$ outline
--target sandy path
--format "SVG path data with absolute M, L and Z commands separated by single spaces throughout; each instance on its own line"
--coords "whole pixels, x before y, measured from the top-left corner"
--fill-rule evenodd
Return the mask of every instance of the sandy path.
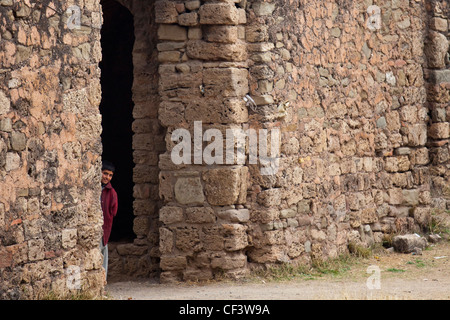
M 294 280 L 279 282 L 256 279 L 245 281 L 202 284 L 160 284 L 150 281 L 117 282 L 108 284 L 106 289 L 111 299 L 124 300 L 310 300 L 333 299 L 373 299 L 394 300 L 415 299 L 450 300 L 450 243 L 446 242 L 432 247 L 420 256 L 405 254 L 392 253 L 361 260 L 349 270 L 338 276 L 326 275 L 314 279 L 300 278 Z M 377 275 L 367 272 L 370 265 L 380 271 Z M 379 276 L 379 283 L 374 277 Z

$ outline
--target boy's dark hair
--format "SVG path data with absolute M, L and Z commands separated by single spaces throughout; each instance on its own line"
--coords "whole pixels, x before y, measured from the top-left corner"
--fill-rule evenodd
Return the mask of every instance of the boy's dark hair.
M 108 170 L 114 172 L 115 172 L 115 167 L 113 163 L 109 161 L 104 160 L 102 163 L 102 171 L 104 170 Z

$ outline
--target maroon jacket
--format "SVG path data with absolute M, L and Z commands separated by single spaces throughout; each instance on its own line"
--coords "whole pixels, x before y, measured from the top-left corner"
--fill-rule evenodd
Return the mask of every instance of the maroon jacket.
M 118 206 L 118 199 L 117 194 L 110 182 L 102 189 L 101 200 L 101 205 L 103 212 L 104 221 L 103 226 L 103 244 L 107 246 L 111 232 L 113 220 L 114 216 L 117 214 Z

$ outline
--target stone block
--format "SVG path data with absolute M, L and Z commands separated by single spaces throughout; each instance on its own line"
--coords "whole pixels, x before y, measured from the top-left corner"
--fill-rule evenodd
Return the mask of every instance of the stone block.
M 273 228 L 273 221 L 279 218 L 279 214 L 280 214 L 279 210 L 275 208 L 265 208 L 267 209 L 262 209 L 252 213 L 251 221 L 258 221 L 262 223 L 267 224 L 272 223 L 271 228 Z
M 166 228 L 160 228 L 159 231 L 159 250 L 162 255 L 169 254 L 173 252 L 174 246 L 174 237 L 173 232 Z
M 200 229 L 195 227 L 187 227 L 181 228 L 176 228 L 175 233 L 175 244 L 176 248 L 182 251 L 187 252 L 200 252 L 203 248 L 203 244 L 200 240 Z
M 134 168 L 133 169 L 133 180 L 136 184 L 145 183 L 157 184 L 159 181 L 159 172 L 157 167 L 148 165 L 140 164 L 136 164 Z M 154 140 L 153 138 L 153 142 L 154 144 Z
M 448 20 L 443 18 L 437 17 L 435 17 L 430 19 L 430 26 L 433 30 L 438 31 L 440 31 L 446 33 L 448 30 Z
M 0 90 L 0 115 L 3 115 L 9 112 L 10 110 L 10 101 L 6 96 L 4 92 Z
M 205 201 L 205 197 L 203 193 L 203 189 L 201 181 L 199 177 L 181 177 L 177 179 L 174 187 L 175 199 L 181 204 L 189 205 L 192 204 L 201 204 Z
M 148 233 L 150 229 L 150 221 L 148 217 L 146 216 L 137 216 L 133 221 L 133 230 L 135 234 L 139 237 L 145 237 Z
M 18 169 L 20 166 L 20 156 L 16 153 L 12 152 L 8 152 L 6 155 L 5 168 L 6 171 L 12 171 Z
M 179 222 L 182 222 L 184 218 L 183 213 L 183 209 L 179 207 L 167 206 L 160 208 L 159 215 L 159 220 L 165 224 L 171 224 Z
M 228 167 L 226 168 L 212 169 L 204 172 L 202 176 L 203 180 L 205 183 L 205 193 L 209 204 L 216 206 L 222 206 L 236 204 L 242 204 L 246 202 L 247 183 L 248 167 Z
M 204 27 L 203 32 L 204 32 L 205 40 L 210 42 L 229 43 L 235 43 L 238 39 L 238 28 L 235 26 L 217 26 L 213 25 L 215 26 L 208 26 Z
M 140 256 L 144 255 L 147 251 L 147 246 L 139 246 L 133 243 L 128 243 L 124 244 L 118 244 L 116 248 L 119 255 L 124 256 L 131 255 Z
M 433 84 L 437 84 L 438 85 L 442 83 L 450 83 L 450 70 L 428 70 L 428 81 Z
M 402 204 L 404 200 L 402 190 L 403 189 L 397 188 L 393 189 L 388 190 L 388 200 L 389 204 L 396 205 Z
M 223 236 L 224 231 L 223 228 L 217 225 L 213 225 L 215 226 L 206 227 L 202 228 L 202 239 L 205 251 L 206 250 L 220 251 L 224 249 L 224 234 Z
M 216 217 L 213 209 L 209 207 L 193 207 L 191 208 L 186 208 L 186 222 L 191 223 L 213 223 L 216 221 Z
M 161 63 L 175 62 L 179 62 L 181 60 L 182 54 L 181 52 L 177 51 L 163 51 L 158 54 L 158 61 Z
M 434 139 L 446 139 L 450 137 L 450 123 L 448 122 L 443 122 L 439 123 L 432 123 L 428 131 L 429 136 Z
M 219 210 L 217 213 L 218 217 L 224 220 L 226 220 L 230 222 L 248 222 L 250 218 L 250 214 L 248 209 L 226 209 L 224 210 Z
M 404 190 L 402 191 L 403 195 L 403 199 L 404 203 L 405 204 L 409 206 L 415 206 L 419 204 L 419 191 L 416 189 L 413 189 L 409 190 Z
M 45 244 L 43 239 L 34 239 L 28 241 L 28 257 L 29 261 L 34 261 L 41 260 L 45 258 L 44 246 Z
M 312 229 L 311 232 L 311 236 L 313 240 L 318 241 L 322 241 L 326 240 L 326 233 L 324 231 L 320 230 Z
M 12 250 L 8 250 L 8 247 L 1 247 L 0 250 L 0 269 L 11 267 L 13 263 L 13 255 L 11 251 Z
M 299 214 L 309 214 L 311 211 L 311 201 L 309 200 L 301 200 L 303 201 L 299 201 L 297 205 L 297 210 Z
M 241 41 L 237 41 L 234 43 L 224 43 L 208 42 L 200 40 L 192 40 L 188 42 L 187 50 L 187 54 L 189 58 L 196 59 L 214 61 L 245 61 L 247 58 L 247 52 L 245 43 Z
M 14 151 L 21 151 L 25 150 L 26 146 L 26 138 L 25 134 L 21 132 L 13 131 L 11 134 L 11 146 Z
M 258 80 L 267 80 L 271 81 L 275 74 L 273 70 L 269 67 L 266 65 L 255 65 L 257 66 L 252 66 L 250 69 L 251 76 Z
M 195 0 L 193 1 L 186 1 L 185 4 L 186 9 L 191 11 L 199 9 L 201 5 L 201 1 L 199 0 Z
M 205 69 L 203 75 L 203 80 L 205 92 L 205 96 L 214 97 L 221 95 L 225 97 L 235 97 L 244 96 L 248 91 L 248 72 L 246 69 L 232 68 L 211 68 L 209 69 Z
M 261 42 L 265 42 L 269 40 L 268 27 L 264 25 L 251 25 L 246 27 L 245 32 L 246 32 L 245 37 L 248 42 L 254 43 Z
M 257 202 L 262 205 L 266 207 L 270 207 L 278 205 L 281 203 L 281 190 L 278 188 L 271 188 L 273 189 L 268 189 L 263 191 L 258 194 Z
M 201 6 L 199 10 L 200 24 L 226 25 L 235 25 L 239 24 L 240 17 L 239 10 L 231 3 L 208 3 Z
M 177 90 L 185 96 L 200 96 L 200 86 L 202 83 L 202 74 L 198 72 L 194 72 L 184 73 L 181 72 L 177 73 L 169 73 L 165 71 L 163 72 L 160 71 L 161 78 L 160 79 L 160 89 L 164 96 L 164 92 L 167 91 L 170 93 L 177 92 Z M 146 107 L 148 108 L 148 104 Z
M 179 15 L 178 17 L 178 21 L 179 25 L 184 26 L 188 26 L 190 27 L 197 26 L 199 22 L 198 14 L 195 12 L 190 12 L 188 13 L 184 13 Z
M 393 239 L 393 246 L 395 250 L 395 251 L 403 253 L 409 253 L 414 252 L 415 248 L 424 249 L 427 247 L 427 242 L 426 238 L 418 236 L 419 235 L 413 234 L 406 234 L 408 235 L 403 235 L 395 236 Z
M 232 254 L 216 257 L 213 258 L 211 262 L 211 267 L 215 269 L 229 270 L 246 267 L 245 266 L 247 262 L 247 257 L 243 254 L 238 253 L 240 254 Z
M 77 229 L 63 229 L 61 233 L 61 241 L 62 247 L 66 249 L 69 248 L 74 248 L 77 243 Z
M 179 102 L 163 101 L 160 105 L 158 115 L 159 120 L 160 120 L 162 125 L 167 127 L 174 126 L 182 122 L 184 118 L 185 107 L 183 103 Z
M 199 27 L 190 27 L 188 30 L 188 39 L 191 40 L 201 40 L 203 36 L 202 29 Z
M 220 100 L 216 95 L 216 97 L 212 97 L 196 99 L 192 99 L 187 102 L 185 113 L 185 117 L 187 121 L 201 121 L 204 123 L 221 123 L 225 124 L 234 123 L 244 123 L 248 121 L 248 110 L 243 99 L 231 97 Z
M 187 264 L 187 260 L 185 256 L 162 256 L 161 259 L 160 263 L 160 267 L 165 271 L 182 270 L 186 268 Z
M 157 34 L 159 40 L 176 41 L 183 41 L 187 40 L 187 28 L 181 26 L 175 25 L 167 25 L 163 24 L 159 26 Z
M 257 16 L 268 16 L 272 15 L 276 7 L 276 4 L 274 3 L 262 2 L 256 2 L 258 3 L 254 3 L 252 7 L 254 11 Z
M 374 223 L 378 221 L 378 217 L 377 215 L 376 208 L 365 208 L 360 211 L 360 215 L 361 223 L 364 224 L 370 224 Z
M 223 224 L 222 226 L 224 230 L 224 236 L 225 240 L 224 243 L 224 247 L 226 251 L 236 251 L 244 249 L 248 244 L 248 237 L 246 231 L 248 227 L 238 224 Z
M 425 165 L 429 163 L 430 159 L 429 160 L 429 155 L 428 148 L 417 148 L 419 149 L 414 149 L 412 155 L 411 160 L 413 164 L 418 165 Z
M 284 209 L 280 211 L 280 218 L 284 219 L 288 218 L 292 218 L 296 216 L 297 214 L 297 208 L 295 207 L 291 207 L 293 208 Z
M 429 227 L 429 226 L 431 222 L 431 208 L 427 207 L 415 207 L 413 213 L 414 220 L 420 225 L 424 227 Z
M 426 144 L 427 140 L 427 126 L 424 124 L 416 124 L 408 126 L 405 129 L 407 135 L 408 141 L 408 145 L 411 146 L 423 146 Z
M 428 67 L 430 68 L 445 69 L 446 60 L 445 60 L 447 52 L 449 48 L 449 42 L 444 34 L 431 30 L 428 34 L 428 36 L 425 47 L 425 50 L 428 62 Z
M 178 11 L 177 11 L 175 2 L 162 0 L 160 1 L 156 1 L 155 4 L 155 22 L 159 24 L 168 24 L 177 23 L 178 19 Z

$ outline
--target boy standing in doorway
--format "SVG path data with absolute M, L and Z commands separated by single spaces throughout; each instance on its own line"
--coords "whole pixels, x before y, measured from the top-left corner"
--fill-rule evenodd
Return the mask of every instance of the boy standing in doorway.
M 115 171 L 115 168 L 113 164 L 105 160 L 102 164 L 102 175 L 101 182 L 102 186 L 101 201 L 101 205 L 103 213 L 104 222 L 103 223 L 103 235 L 101 241 L 100 249 L 103 256 L 103 265 L 105 272 L 107 278 L 108 264 L 108 248 L 107 246 L 111 232 L 113 220 L 114 216 L 117 214 L 118 206 L 118 199 L 117 194 L 115 190 L 110 183 Z

